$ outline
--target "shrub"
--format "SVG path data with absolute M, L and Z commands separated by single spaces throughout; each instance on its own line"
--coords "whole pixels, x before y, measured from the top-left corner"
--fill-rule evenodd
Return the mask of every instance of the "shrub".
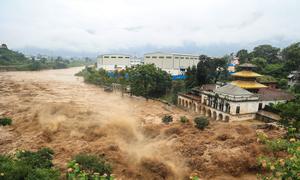
M 166 115 L 162 118 L 162 122 L 167 124 L 173 121 L 173 117 L 170 115 Z
M 186 116 L 181 116 L 180 119 L 181 124 L 182 123 L 186 123 L 190 121 L 189 120 Z
M 18 179 L 24 179 L 25 176 L 26 178 L 28 174 L 31 169 L 26 163 L 19 161 L 13 159 L 13 157 L 5 155 L 0 155 L 0 173 L 2 173 L 4 174 L 1 174 L 0 179 L 11 179 L 9 180 Z
M 13 180 L 18 179 L 42 180 L 58 180 L 60 176 L 60 172 L 57 170 L 52 168 L 52 155 L 53 151 L 49 149 L 45 148 L 36 152 L 26 151 L 21 151 L 17 152 L 16 156 L 0 155 L 0 180 L 3 179 Z M 46 163 L 42 162 L 46 160 Z
M 49 169 L 45 168 L 41 169 L 39 168 L 37 169 L 36 169 L 30 172 L 27 177 L 28 180 L 58 180 L 60 177 L 60 172 L 58 170 L 54 169 Z
M 261 175 L 257 176 L 261 179 L 299 179 L 300 175 L 300 141 L 295 138 L 270 140 L 266 135 L 259 134 L 258 137 L 259 142 L 266 144 L 266 145 L 270 151 L 274 152 L 279 151 L 283 151 L 288 154 L 284 157 L 278 158 L 273 158 L 275 157 L 270 158 L 265 156 L 262 156 L 258 158 L 258 162 L 262 169 L 267 170 L 270 172 L 267 176 Z
M 36 152 L 26 151 L 21 151 L 17 152 L 17 158 L 20 160 L 25 162 L 29 165 L 34 168 L 49 168 L 53 166 L 52 161 L 54 152 L 51 149 L 47 148 L 42 148 Z
M 13 124 L 12 123 L 12 119 L 11 118 L 3 117 L 5 118 L 0 118 L 0 125 L 4 126 L 9 125 Z
M 203 129 L 209 125 L 209 122 L 207 118 L 205 117 L 196 117 L 194 120 L 194 121 L 196 125 L 195 125 L 198 129 L 205 130 Z
M 111 175 L 112 171 L 112 167 L 111 166 L 104 158 L 100 156 L 83 154 L 79 154 L 74 157 L 73 160 L 68 163 L 68 168 L 67 178 L 70 179 L 76 179 L 80 178 L 87 179 L 98 179 L 102 178 L 106 179 L 110 179 L 114 178 Z

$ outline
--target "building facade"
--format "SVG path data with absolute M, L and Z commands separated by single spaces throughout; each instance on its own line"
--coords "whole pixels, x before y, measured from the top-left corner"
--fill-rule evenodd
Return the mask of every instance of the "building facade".
M 188 67 L 192 67 L 194 64 L 196 67 L 199 61 L 199 56 L 195 55 L 188 54 L 168 53 L 156 52 L 154 53 L 148 53 L 144 55 L 144 64 L 153 64 L 157 67 L 158 67 L 171 74 L 172 75 L 176 75 L 183 74 L 186 70 Z
M 214 84 L 204 85 L 201 87 L 194 88 L 191 92 L 184 94 L 178 94 L 178 105 L 183 108 L 190 110 L 208 117 L 214 120 L 227 121 L 225 122 L 234 121 L 238 121 L 255 119 L 257 113 L 263 110 L 265 106 L 272 103 L 285 102 L 294 98 L 293 95 L 278 89 L 270 88 L 255 81 L 257 76 L 258 78 L 260 75 L 252 71 L 253 65 L 245 64 L 240 66 L 246 68 L 234 75 L 235 80 L 225 85 L 219 86 Z
M 288 86 L 291 87 L 295 86 L 296 84 L 300 84 L 300 71 L 292 71 L 288 76 Z
M 126 67 L 130 67 L 132 59 L 133 58 L 129 55 L 119 54 L 105 54 L 98 56 L 97 61 L 97 67 L 98 69 L 102 68 L 108 71 L 112 71 L 116 70 L 125 69 Z

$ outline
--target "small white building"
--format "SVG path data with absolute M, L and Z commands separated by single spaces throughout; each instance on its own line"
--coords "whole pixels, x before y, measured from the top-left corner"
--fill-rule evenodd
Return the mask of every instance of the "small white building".
M 298 83 L 300 83 L 299 81 L 300 77 L 300 71 L 292 71 L 288 76 L 288 86 L 291 87 L 297 84 Z
M 144 64 L 153 64 L 156 66 L 173 75 L 177 75 L 182 74 L 185 72 L 188 67 L 192 67 L 194 64 L 196 67 L 199 61 L 199 57 L 198 55 L 186 54 L 173 53 L 153 52 L 155 53 L 150 53 L 144 54 Z

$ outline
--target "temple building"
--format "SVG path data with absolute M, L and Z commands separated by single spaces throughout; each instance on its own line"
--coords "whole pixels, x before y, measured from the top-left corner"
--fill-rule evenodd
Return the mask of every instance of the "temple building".
M 223 85 L 213 84 L 208 84 L 192 89 L 192 91 L 188 93 L 178 95 L 178 105 L 183 108 L 187 109 L 208 117 L 214 120 L 227 121 L 225 122 L 233 121 L 237 121 L 255 119 L 257 114 L 263 111 L 264 107 L 272 103 L 285 102 L 294 98 L 293 95 L 278 89 L 270 88 L 267 86 L 257 82 L 257 77 L 262 76 L 253 71 L 256 66 L 246 63 L 238 67 L 242 70 L 233 74 L 232 75 L 234 79 L 233 81 Z

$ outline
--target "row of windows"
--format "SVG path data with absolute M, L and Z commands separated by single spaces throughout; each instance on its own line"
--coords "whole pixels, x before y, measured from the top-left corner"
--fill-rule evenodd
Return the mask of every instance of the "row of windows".
M 120 57 L 112 56 L 108 57 L 110 56 L 104 56 L 104 58 L 117 58 L 121 59 L 124 58 L 129 59 L 131 57 L 125 56 L 127 57 L 119 56 Z
M 177 57 L 176 55 L 175 59 L 191 59 L 194 60 L 192 59 L 197 60 L 199 59 L 196 57 Z M 150 58 L 155 59 L 159 58 L 160 59 L 164 59 L 165 57 L 163 56 L 158 56 L 160 57 L 154 56 L 151 57 L 149 56 L 144 57 L 148 59 Z M 171 56 L 167 56 L 166 55 L 166 59 L 172 59 L 172 57 Z

